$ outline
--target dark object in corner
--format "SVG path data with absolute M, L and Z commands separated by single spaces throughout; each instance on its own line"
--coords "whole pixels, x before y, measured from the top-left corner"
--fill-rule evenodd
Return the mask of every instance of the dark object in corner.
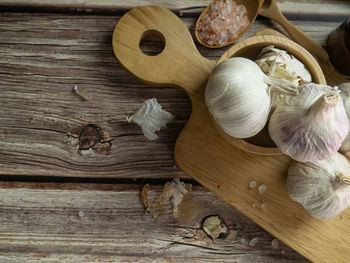
M 327 42 L 327 50 L 329 54 L 332 65 L 340 72 L 347 75 L 350 75 L 350 17 L 329 35 Z

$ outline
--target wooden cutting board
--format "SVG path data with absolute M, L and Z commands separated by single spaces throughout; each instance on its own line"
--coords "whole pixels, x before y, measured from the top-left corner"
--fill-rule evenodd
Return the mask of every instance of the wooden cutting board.
M 204 101 L 204 90 L 207 79 L 216 62 L 202 57 L 194 45 L 192 38 L 187 28 L 177 16 L 165 8 L 154 6 L 146 6 L 133 9 L 122 17 L 115 29 L 113 36 L 113 46 L 116 57 L 123 66 L 143 82 L 153 86 L 174 86 L 183 88 L 189 96 L 192 102 L 192 115 L 177 140 L 174 153 L 176 162 L 179 167 L 209 190 L 214 192 L 276 237 L 296 250 L 312 261 L 319 262 L 346 262 L 350 256 L 347 239 L 350 239 L 350 209 L 335 218 L 324 220 L 316 219 L 308 215 L 300 205 L 292 201 L 287 195 L 285 188 L 286 174 L 290 159 L 284 155 L 264 156 L 245 152 L 228 143 L 217 131 L 210 120 Z M 139 48 L 140 40 L 147 34 L 158 34 L 165 40 L 165 48 L 161 53 L 155 56 L 145 55 Z M 266 193 L 260 194 L 256 188 L 250 189 L 248 184 L 253 180 L 267 186 Z

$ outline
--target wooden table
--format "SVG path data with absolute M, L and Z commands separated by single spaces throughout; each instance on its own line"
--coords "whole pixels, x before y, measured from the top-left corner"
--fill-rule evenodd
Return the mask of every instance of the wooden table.
M 272 236 L 232 207 L 205 189 L 176 167 L 172 153 L 177 136 L 190 116 L 191 108 L 190 101 L 182 91 L 172 88 L 147 88 L 123 69 L 114 56 L 111 43 L 113 29 L 122 15 L 134 6 L 149 4 L 161 5 L 172 9 L 193 32 L 194 23 L 199 14 L 210 1 L 151 1 L 73 0 L 56 2 L 52 0 L 27 1 L 23 0 L 6 1 L 0 0 L 0 217 L 0 262 L 239 262 L 309 262 L 305 258 L 282 243 L 276 249 L 271 246 Z M 175 219 L 157 220 L 146 214 L 140 198 L 140 190 L 145 183 L 151 184 L 151 194 L 161 193 L 164 183 L 173 178 L 178 178 L 193 185 L 193 198 L 202 203 L 200 213 L 194 221 L 188 224 L 179 224 Z M 350 2 L 345 0 L 328 0 L 303 2 L 296 0 L 280 0 L 279 6 L 289 19 L 317 42 L 324 45 L 328 34 L 347 18 L 350 13 Z M 176 119 L 158 133 L 160 139 L 148 142 L 137 125 L 127 123 L 124 117 L 131 115 L 143 101 L 155 96 L 164 108 L 175 115 Z M 203 219 L 210 215 L 220 215 L 230 230 L 226 238 L 213 240 L 204 234 L 201 225 Z M 89 139 L 97 141 L 93 148 L 79 151 L 77 146 L 88 126 L 98 130 L 100 136 Z M 255 23 L 242 38 L 246 38 L 265 28 L 271 28 L 284 32 L 278 25 L 259 16 Z M 208 58 L 217 59 L 228 49 L 211 50 L 198 45 L 201 54 Z M 151 54 L 157 52 L 157 43 L 151 40 L 145 42 L 142 48 Z M 256 246 L 250 246 L 248 242 L 257 236 L 258 240 Z M 75 84 L 79 92 L 73 90 Z

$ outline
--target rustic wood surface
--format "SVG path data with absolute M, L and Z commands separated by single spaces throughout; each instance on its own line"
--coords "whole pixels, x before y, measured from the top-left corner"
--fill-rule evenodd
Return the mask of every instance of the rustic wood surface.
M 0 183 L 1 220 L 0 229 L 0 262 L 26 262 L 160 262 L 309 262 L 288 247 L 280 242 L 278 248 L 272 248 L 271 243 L 274 238 L 225 202 L 198 185 L 193 188 L 193 198 L 201 203 L 202 209 L 195 222 L 185 225 L 181 225 L 172 220 L 161 219 L 156 221 L 149 214 L 145 214 L 143 206 L 139 198 L 141 185 L 103 184 L 25 183 Z M 200 223 L 203 218 L 218 213 L 223 219 L 229 230 L 225 238 L 213 241 L 202 231 Z M 151 187 L 150 195 L 160 193 L 162 186 Z M 259 238 L 256 246 L 249 246 L 250 241 L 254 238 Z
M 32 8 L 62 10 L 76 10 L 89 12 L 104 11 L 119 11 L 122 9 L 127 10 L 133 7 L 147 5 L 160 5 L 182 13 L 193 12 L 198 14 L 208 5 L 213 1 L 207 0 L 175 0 L 171 1 L 165 0 L 88 0 L 62 0 L 58 1 L 52 0 L 0 0 L 0 6 L 6 7 L 23 8 Z M 287 14 L 310 15 L 320 15 L 349 16 L 349 6 L 347 0 L 310 0 L 306 1 L 294 0 L 276 0 L 281 11 Z
M 119 16 L 84 16 L 48 14 L 2 13 L 0 28 L 0 83 L 1 87 L 0 106 L 0 117 L 1 133 L 0 148 L 2 159 L 0 165 L 1 173 L 9 175 L 54 176 L 90 177 L 149 178 L 168 178 L 177 177 L 188 178 L 185 174 L 174 167 L 173 150 L 176 138 L 190 116 L 191 102 L 181 90 L 173 88 L 147 88 L 122 68 L 115 58 L 112 49 L 112 33 Z M 125 116 L 130 116 L 143 101 L 155 96 L 163 107 L 175 115 L 177 119 L 159 132 L 160 139 L 152 143 L 146 139 L 137 125 L 130 125 L 125 120 Z M 89 124 L 98 125 L 107 140 L 112 139 L 110 149 L 98 151 L 82 151 L 80 155 L 76 149 L 77 139 L 82 129 Z M 329 33 L 340 23 L 338 22 L 307 21 L 293 22 L 319 43 L 323 43 Z M 212 50 L 198 46 L 200 53 L 209 59 L 217 59 L 228 49 Z M 270 21 L 258 20 L 242 39 L 272 25 Z M 72 91 L 75 83 L 88 100 L 84 101 Z M 182 19 L 192 32 L 195 21 L 194 17 Z M 151 53 L 152 42 L 146 47 Z M 103 148 L 105 144 L 100 144 L 96 147 Z
M 189 180 L 188 176 L 176 167 L 173 158 L 173 149 L 176 138 L 190 116 L 191 106 L 189 99 L 182 91 L 172 88 L 146 88 L 122 68 L 114 57 L 111 44 L 113 30 L 121 15 L 132 6 L 147 4 L 164 4 L 183 16 L 182 20 L 192 32 L 196 17 L 209 1 L 160 1 L 121 1 L 117 2 L 99 1 L 66 1 L 67 6 L 51 9 L 53 1 L 40 2 L 36 1 L 38 9 L 31 9 L 33 1 L 0 1 L 0 80 L 0 176 L 3 181 L 0 185 L 0 207 L 1 211 L 0 240 L 0 262 L 172 262 L 308 262 L 303 257 L 281 243 L 278 249 L 271 248 L 272 236 L 217 197 L 198 186 L 194 187 L 194 197 L 206 204 L 193 225 L 183 226 L 173 221 L 155 221 L 149 214 L 145 214 L 139 197 L 141 184 L 145 182 L 159 184 L 155 189 L 159 192 L 163 183 L 168 179 L 176 177 Z M 340 24 L 349 13 L 349 1 L 308 1 L 308 3 L 289 0 L 278 4 L 292 22 L 318 43 L 324 45 L 328 34 Z M 144 100 L 155 96 L 165 109 L 176 115 L 176 120 L 158 133 L 160 137 L 157 141 L 151 142 L 144 138 L 138 126 L 125 123 L 125 116 L 131 115 Z M 233 236 L 213 242 L 205 236 L 200 228 L 200 221 L 209 214 L 220 214 L 233 232 Z M 90 123 L 99 127 L 100 139 L 93 150 L 77 150 L 80 132 Z M 284 32 L 277 24 L 259 17 L 242 39 L 246 38 L 265 28 L 272 28 Z M 210 59 L 218 59 L 227 49 L 211 50 L 198 46 L 200 53 Z M 145 43 L 144 50 L 150 53 L 156 52 L 153 40 Z M 245 243 L 253 237 L 258 237 L 259 241 L 254 248 Z M 72 90 L 75 83 L 87 101 Z M 103 10 L 97 15 L 82 14 L 81 11 L 95 12 Z M 42 183 L 38 181 L 58 181 L 61 183 Z

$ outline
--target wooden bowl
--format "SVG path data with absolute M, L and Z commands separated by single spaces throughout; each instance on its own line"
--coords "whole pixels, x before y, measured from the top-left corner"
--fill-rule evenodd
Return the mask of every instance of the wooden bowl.
M 319 65 L 313 56 L 301 46 L 294 42 L 284 37 L 265 35 L 267 36 L 255 36 L 242 41 L 233 46 L 225 52 L 217 62 L 218 64 L 227 59 L 233 57 L 244 57 L 252 60 L 256 60 L 258 55 L 263 48 L 269 45 L 273 45 L 277 48 L 285 50 L 302 62 L 309 71 L 312 77 L 312 82 L 320 84 L 326 84 L 325 78 Z M 262 131 L 252 137 L 245 139 L 241 139 L 233 137 L 224 132 L 211 115 L 211 118 L 216 128 L 223 137 L 231 144 L 247 152 L 263 155 L 278 155 L 282 154 L 270 137 L 268 133 L 268 124 L 266 124 Z

